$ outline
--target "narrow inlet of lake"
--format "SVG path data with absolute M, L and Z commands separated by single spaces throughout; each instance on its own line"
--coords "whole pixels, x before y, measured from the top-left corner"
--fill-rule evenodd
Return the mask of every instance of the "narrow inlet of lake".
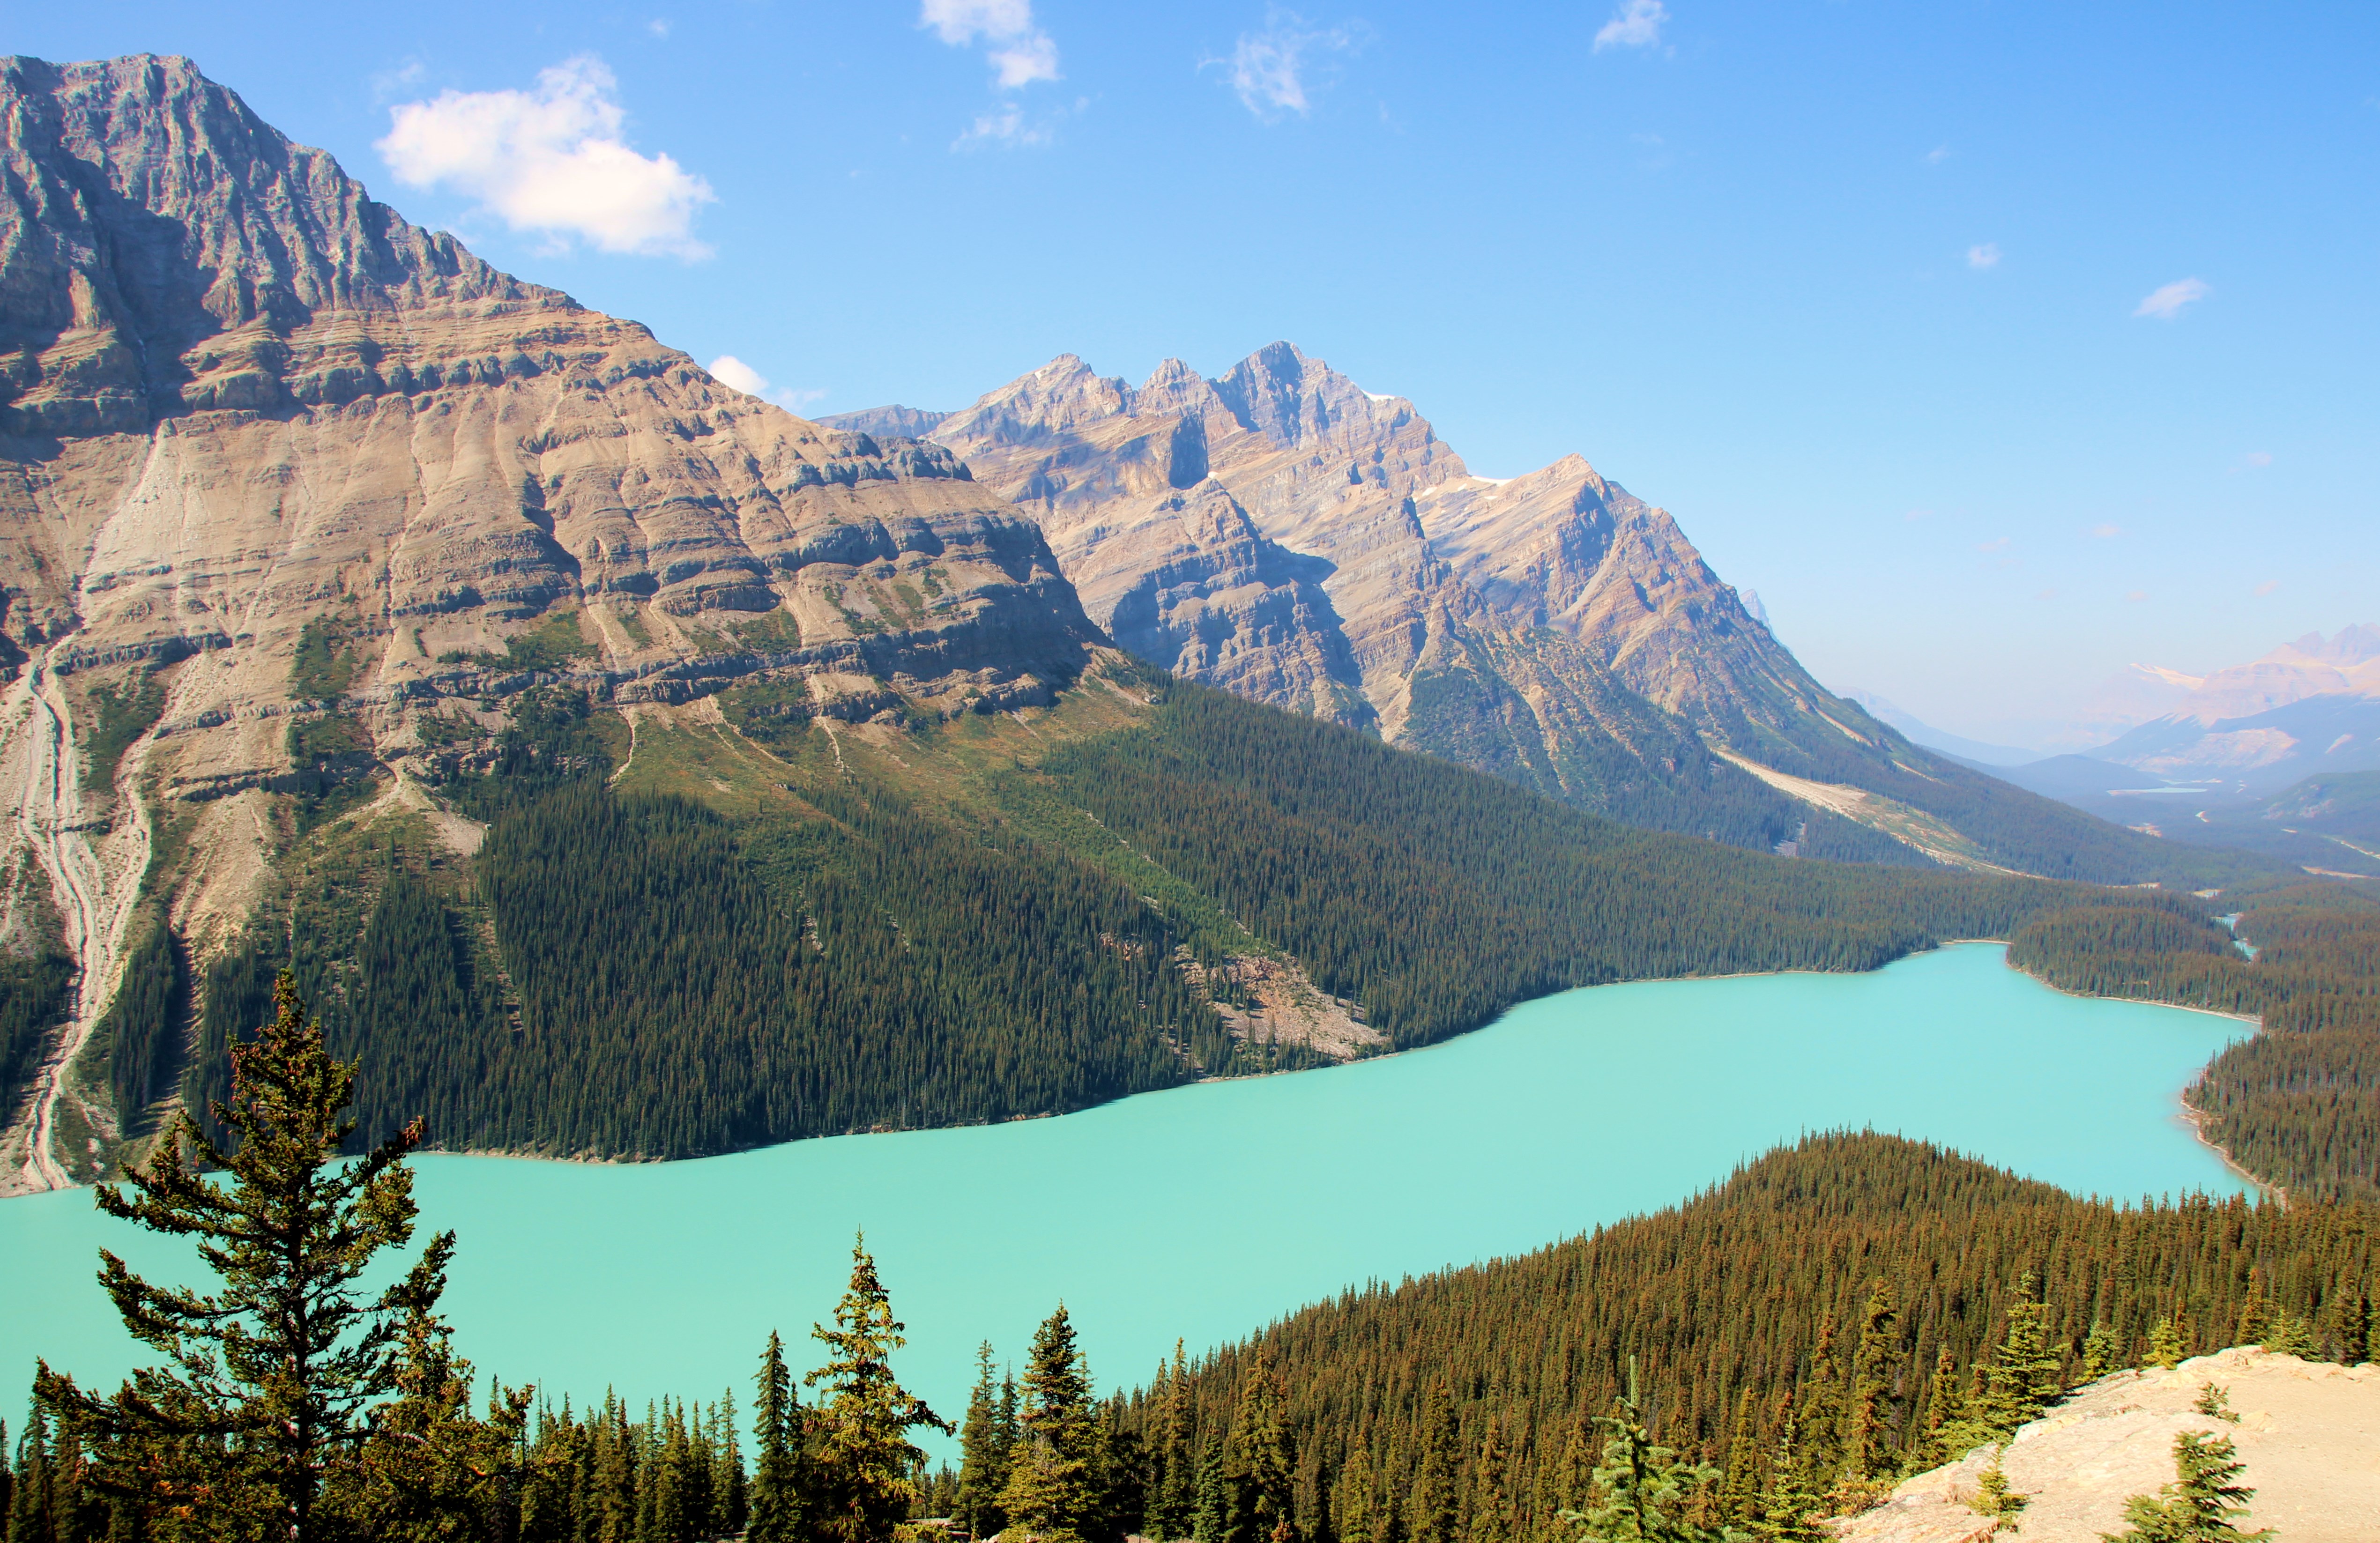
M 1524 1003 L 1488 1028 L 1424 1051 L 1344 1067 L 1148 1094 L 1062 1118 L 970 1128 L 805 1141 L 735 1156 L 667 1164 L 595 1165 L 433 1156 L 419 1160 L 422 1227 L 459 1233 L 446 1316 L 477 1370 L 584 1401 L 613 1386 L 637 1407 L 664 1393 L 708 1399 L 731 1387 L 743 1406 L 766 1333 L 780 1329 L 797 1367 L 812 1365 L 811 1322 L 828 1318 L 846 1276 L 853 1231 L 863 1227 L 911 1340 L 895 1368 L 947 1418 L 962 1415 L 978 1341 L 1020 1363 L 1034 1325 L 1063 1298 L 1103 1388 L 1142 1380 L 1181 1336 L 1194 1354 L 1346 1287 L 1535 1248 L 1624 1216 L 1678 1203 L 1750 1158 L 1809 1131 L 1864 1127 L 1935 1141 L 2075 1191 L 2125 1198 L 2242 1187 L 2181 1123 L 2178 1092 L 2246 1024 L 2183 1010 L 2064 996 L 2006 966 L 1999 945 L 1964 943 L 1860 975 L 1794 974 L 1598 987 Z M 92 1276 L 102 1245 L 158 1277 L 195 1279 L 188 1248 L 107 1220 L 79 1192 L 1 1201 L 0 1399 L 29 1384 L 35 1356 L 104 1386 L 149 1358 L 124 1335 Z

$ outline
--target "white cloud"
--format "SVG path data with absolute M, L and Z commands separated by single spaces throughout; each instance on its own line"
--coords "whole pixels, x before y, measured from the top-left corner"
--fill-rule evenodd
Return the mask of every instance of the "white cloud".
M 2253 592 L 2260 597 L 2268 596 L 2277 591 L 2282 586 L 2279 580 L 2267 580 L 2255 585 Z
M 2269 452 L 2250 452 L 2245 457 L 2246 464 L 2252 468 L 2262 468 L 2270 466 L 2275 458 Z
M 724 354 L 710 360 L 706 369 L 715 379 L 735 390 L 758 396 L 767 390 L 769 383 L 759 371 L 735 356 Z
M 1061 79 L 1058 51 L 1053 41 L 1035 26 L 1029 0 L 923 0 L 918 25 L 933 29 L 943 43 L 954 46 L 971 46 L 979 41 L 989 45 L 987 57 L 995 68 L 998 88 L 1012 91 L 1035 81 L 1053 81 Z
M 444 91 L 433 100 L 394 107 L 391 132 L 374 146 L 400 182 L 416 188 L 449 185 L 513 227 L 582 238 L 607 251 L 705 257 L 710 249 L 692 237 L 698 208 L 715 200 L 709 184 L 665 154 L 640 155 L 622 139 L 625 114 L 615 99 L 616 79 L 599 58 L 581 55 L 541 72 L 533 91 Z
M 2125 598 L 2128 602 L 2144 602 L 2148 598 L 2146 591 L 2139 589 L 2128 591 Z
M 1971 268 L 1978 270 L 1987 270 L 1998 266 L 2001 259 L 2001 253 L 1996 243 L 1986 242 L 1969 247 L 1966 255 L 1966 261 Z
M 1241 35 L 1229 59 L 1205 60 L 1205 66 L 1223 66 L 1227 81 L 1251 113 L 1269 122 L 1284 111 L 1304 115 L 1311 108 L 1307 74 L 1317 54 L 1342 52 L 1354 45 L 1355 36 L 1345 28 L 1314 30 L 1293 12 L 1269 11 L 1265 30 Z
M 2010 538 L 2003 536 L 1977 544 L 1976 549 L 1979 553 L 1988 553 L 2006 550 L 2010 544 Z
M 1670 18 L 1662 0 L 1624 0 L 1622 6 L 1594 36 L 1594 50 L 1598 53 L 1611 47 L 1650 47 L 1660 43 L 1660 30 Z
M 2190 277 L 2162 286 L 2143 299 L 2132 314 L 2136 317 L 2149 317 L 2164 321 L 2175 320 L 2185 307 L 2211 294 L 2211 287 L 2200 279 Z
M 672 23 L 668 18 L 656 18 L 648 22 L 647 30 L 657 39 L 666 40 L 670 33 Z
M 1949 157 L 1952 152 L 1946 144 L 1936 148 L 1927 153 L 1924 160 L 1929 164 L 1938 164 Z
M 2093 537 L 2102 540 L 2110 540 L 2119 538 L 2125 533 L 2121 528 L 2114 523 L 2103 523 L 2093 528 L 2090 533 Z
M 789 410 L 796 411 L 825 397 L 829 393 L 823 389 L 797 389 L 787 387 L 773 387 L 757 370 L 735 356 L 723 354 L 710 360 L 705 368 L 713 378 L 735 390 L 767 400 Z

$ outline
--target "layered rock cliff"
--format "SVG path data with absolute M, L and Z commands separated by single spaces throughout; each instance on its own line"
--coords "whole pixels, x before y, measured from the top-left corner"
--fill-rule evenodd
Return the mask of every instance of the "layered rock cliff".
M 1629 796 L 1625 784 L 1674 781 L 1683 761 L 1702 779 L 1733 777 L 1697 738 L 1758 755 L 1766 739 L 1818 733 L 1857 743 L 1871 725 L 1816 685 L 1701 558 L 1668 514 L 1633 497 L 1575 456 L 1509 482 L 1475 477 L 1405 398 L 1375 395 L 1285 343 L 1274 343 L 1212 381 L 1171 359 L 1136 388 L 1066 355 L 933 425 L 930 437 L 963 456 L 978 479 L 1036 513 L 1091 614 L 1139 655 L 1269 701 L 1346 722 L 1607 808 Z
M 268 819 L 225 795 L 420 754 L 425 713 L 456 696 L 485 703 L 538 682 L 563 682 L 601 699 L 680 699 L 758 671 L 801 677 L 808 700 L 825 715 L 935 714 L 1047 700 L 1099 641 L 1035 522 L 939 445 L 825 429 L 724 386 L 643 329 L 490 268 L 451 238 L 409 225 L 321 152 L 291 143 L 185 58 L 141 56 L 69 66 L 0 59 L 0 660 L 11 680 L 0 714 L 0 776 L 19 796 L 8 870 L 46 890 L 83 973 L 76 1020 L 42 1077 L 50 1096 L 111 991 L 125 914 L 151 856 L 135 782 L 188 809 L 184 911 L 227 926 L 243 914 L 277 838 Z M 87 753 L 109 703 L 148 702 L 103 767 Z M 335 734 L 298 732 L 336 710 Z

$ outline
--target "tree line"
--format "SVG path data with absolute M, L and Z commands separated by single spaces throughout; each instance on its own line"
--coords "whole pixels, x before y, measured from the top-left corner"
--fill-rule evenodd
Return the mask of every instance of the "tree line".
M 2203 1132 L 2247 1169 L 2299 1196 L 2380 1201 L 2380 903 L 2338 883 L 2289 885 L 2243 899 L 2230 929 L 2182 899 L 2159 906 L 2088 905 L 2045 913 L 2015 934 L 2010 961 L 2066 989 L 2095 994 L 2175 1002 L 2261 1017 L 2263 1031 L 2221 1051 L 2186 1097 L 2206 1117 Z

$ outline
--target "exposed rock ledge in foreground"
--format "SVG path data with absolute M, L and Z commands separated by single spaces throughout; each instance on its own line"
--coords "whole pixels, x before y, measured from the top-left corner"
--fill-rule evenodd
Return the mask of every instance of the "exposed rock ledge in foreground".
M 2243 1347 L 2186 1361 L 2174 1370 L 2125 1371 L 2102 1379 L 2017 1433 L 2001 1462 L 2012 1490 L 2032 1496 L 2018 1529 L 1998 1535 L 2022 1543 L 2096 1543 L 2102 1534 L 2122 1532 L 2127 1496 L 2156 1493 L 2175 1477 L 2172 1448 L 2180 1432 L 2204 1431 L 2231 1436 L 2245 1467 L 2241 1481 L 2257 1490 L 2242 1531 L 2272 1526 L 2286 1543 L 2362 1543 L 2380 1536 L 2380 1366 L 2348 1367 Z M 1837 1525 L 1842 1543 L 1961 1543 L 1985 1536 L 1991 1522 L 1968 1505 L 1993 1457 L 1988 1447 L 1961 1462 L 1908 1479 L 1883 1506 Z M 2193 1411 L 2201 1389 L 2212 1381 L 2227 1390 L 2236 1426 Z

